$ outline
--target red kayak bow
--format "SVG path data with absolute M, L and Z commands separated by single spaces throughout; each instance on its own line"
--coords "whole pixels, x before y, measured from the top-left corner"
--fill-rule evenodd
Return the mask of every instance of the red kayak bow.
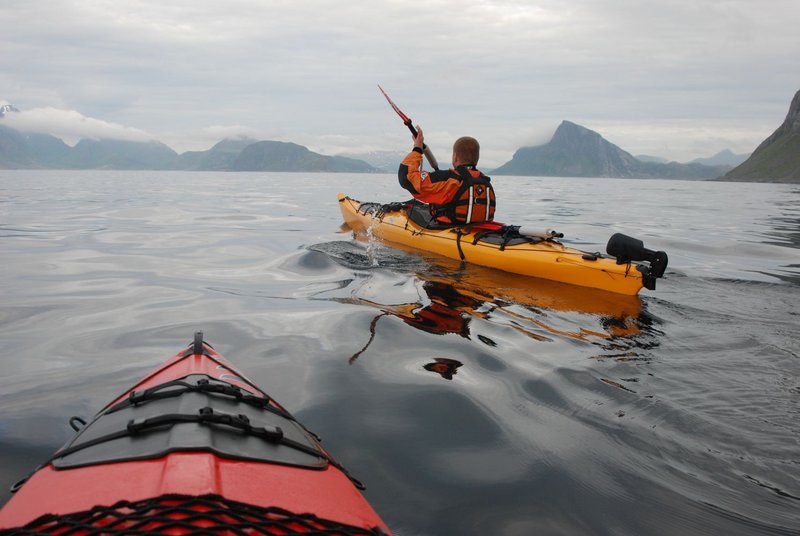
M 389 530 L 358 490 L 358 482 L 320 446 L 318 438 L 215 351 L 198 333 L 191 344 L 104 408 L 78 431 L 75 436 L 27 479 L 16 486 L 16 493 L 0 511 L 0 534 L 208 534 L 352 534 L 389 535 Z

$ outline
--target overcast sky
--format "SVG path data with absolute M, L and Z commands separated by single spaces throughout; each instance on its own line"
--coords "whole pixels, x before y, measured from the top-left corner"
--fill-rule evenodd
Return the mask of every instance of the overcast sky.
M 409 135 L 376 88 L 380 83 L 400 107 L 425 129 L 428 144 L 446 162 L 454 137 L 471 134 L 481 141 L 485 167 L 503 164 L 518 147 L 544 143 L 562 120 L 570 120 L 596 131 L 629 152 L 685 161 L 729 148 L 738 153 L 750 152 L 784 120 L 792 96 L 800 87 L 800 0 L 532 0 L 528 1 L 374 0 L 145 0 L 4 0 L 0 8 L 0 103 L 10 103 L 22 111 L 14 120 L 18 128 L 47 130 L 72 143 L 84 136 L 158 139 L 179 152 L 206 149 L 222 138 L 240 135 L 300 143 L 324 154 L 409 149 Z

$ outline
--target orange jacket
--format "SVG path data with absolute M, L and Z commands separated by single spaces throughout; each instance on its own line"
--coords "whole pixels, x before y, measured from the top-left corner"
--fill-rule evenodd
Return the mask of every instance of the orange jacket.
M 431 206 L 431 212 L 436 215 L 438 210 L 449 203 L 453 202 L 458 193 L 464 180 L 455 169 L 443 170 L 437 170 L 430 172 L 420 170 L 423 156 L 421 150 L 412 150 L 405 158 L 400 165 L 398 175 L 400 185 L 411 193 L 413 197 Z M 473 167 L 467 171 L 475 179 L 483 178 L 489 185 L 489 178 Z M 494 214 L 494 195 L 492 191 L 491 208 L 491 213 Z M 438 215 L 437 220 L 450 222 L 449 218 Z

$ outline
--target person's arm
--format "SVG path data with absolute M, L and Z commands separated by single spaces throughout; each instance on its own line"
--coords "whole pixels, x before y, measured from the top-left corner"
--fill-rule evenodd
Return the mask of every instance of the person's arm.
M 404 159 L 400 165 L 398 176 L 400 185 L 411 193 L 416 198 L 426 203 L 441 204 L 449 202 L 461 182 L 448 171 L 435 171 L 431 173 L 420 170 L 423 158 L 424 134 L 421 128 L 417 126 L 417 133 L 414 137 L 414 146 L 412 150 Z
M 422 173 L 420 169 L 422 162 L 422 149 L 415 146 L 413 150 L 404 158 L 399 167 L 398 174 L 398 178 L 400 185 L 414 195 L 421 193 L 419 188 L 422 181 Z

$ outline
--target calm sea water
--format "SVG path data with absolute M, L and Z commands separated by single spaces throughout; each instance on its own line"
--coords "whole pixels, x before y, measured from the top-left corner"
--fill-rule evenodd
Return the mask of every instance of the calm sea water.
M 612 232 L 624 232 L 670 254 L 670 268 L 656 291 L 629 298 L 512 276 L 356 240 L 340 230 L 337 190 L 365 200 L 386 202 L 405 198 L 391 175 L 0 171 L 0 503 L 9 497 L 5 490 L 70 438 L 69 416 L 88 416 L 188 342 L 196 330 L 323 438 L 327 448 L 368 486 L 367 497 L 397 534 L 731 535 L 798 534 L 800 522 L 800 187 L 787 185 L 593 179 L 496 178 L 500 220 L 560 229 L 570 244 L 591 251 L 602 250 Z

